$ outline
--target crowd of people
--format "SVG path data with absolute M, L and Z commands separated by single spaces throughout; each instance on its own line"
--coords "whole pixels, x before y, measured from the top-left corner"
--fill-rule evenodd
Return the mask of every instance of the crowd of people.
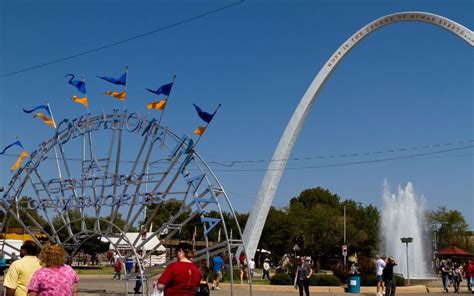
M 52 243 L 45 243 L 41 249 L 32 241 L 25 241 L 21 247 L 20 259 L 12 254 L 9 269 L 4 255 L 0 253 L 0 276 L 4 277 L 3 285 L 6 289 L 6 296 L 77 295 L 78 274 L 66 263 L 66 253 L 62 246 Z M 185 296 L 206 296 L 210 294 L 208 280 L 210 270 L 207 266 L 197 267 L 192 261 L 194 254 L 192 246 L 187 243 L 180 243 L 176 249 L 176 261 L 168 265 L 155 283 L 155 289 L 159 295 L 170 296 L 178 295 Z M 443 260 L 439 270 L 442 280 L 444 292 L 448 293 L 451 286 L 456 294 L 461 292 L 460 284 L 465 278 L 469 292 L 473 292 L 474 280 L 474 262 L 470 260 L 465 265 L 449 260 Z M 397 264 L 395 258 L 382 256 L 375 259 L 375 274 L 377 278 L 376 296 L 395 296 L 396 284 L 394 278 L 394 268 Z M 299 296 L 309 296 L 310 277 L 314 272 L 304 256 L 300 256 L 295 271 L 294 285 L 299 291 Z M 213 275 L 211 290 L 219 290 L 225 269 L 224 259 L 218 254 L 212 258 L 211 265 Z M 241 284 L 245 280 L 252 281 L 254 277 L 255 263 L 254 258 L 247 259 L 243 252 L 238 259 Z M 123 269 L 127 278 L 131 276 L 134 261 L 129 257 L 122 258 L 116 254 L 114 257 L 115 279 L 120 279 Z M 266 258 L 263 262 L 262 278 L 269 278 L 270 262 Z M 141 273 L 137 270 L 138 264 L 135 264 L 135 273 L 137 273 L 135 292 L 140 294 L 141 282 Z
M 376 291 L 376 295 L 379 296 L 385 295 L 386 296 L 395 296 L 396 288 L 396 281 L 394 277 L 394 267 L 397 266 L 396 260 L 392 257 L 381 256 L 381 257 L 377 256 L 375 260 L 375 273 L 377 280 Z
M 452 287 L 454 293 L 461 293 L 461 282 L 466 278 L 468 292 L 474 293 L 474 262 L 470 259 L 465 265 L 461 262 L 452 261 L 450 258 L 446 260 L 442 260 L 439 269 L 439 274 L 441 275 L 444 293 L 449 293 L 449 289 Z
M 37 296 L 47 295 L 70 296 L 70 295 L 77 296 L 77 285 L 79 278 L 77 274 L 70 266 L 66 264 L 66 253 L 61 246 L 53 243 L 45 243 L 40 250 L 34 241 L 25 241 L 21 247 L 20 252 L 21 260 L 12 255 L 9 268 L 4 276 L 3 286 L 6 288 L 6 296 Z
M 119 253 L 113 251 L 109 251 L 110 255 L 107 256 L 113 265 L 114 269 L 114 273 L 113 280 L 121 280 L 122 276 L 122 272 L 124 275 L 124 279 L 129 281 L 132 276 L 132 269 L 135 275 L 134 282 L 135 280 L 134 292 L 139 295 L 142 285 L 142 276 L 140 268 L 140 264 L 143 266 L 147 262 L 142 258 L 143 253 L 142 250 L 137 250 L 137 261 L 134 261 L 132 253 L 128 253 L 124 256 L 120 256 Z

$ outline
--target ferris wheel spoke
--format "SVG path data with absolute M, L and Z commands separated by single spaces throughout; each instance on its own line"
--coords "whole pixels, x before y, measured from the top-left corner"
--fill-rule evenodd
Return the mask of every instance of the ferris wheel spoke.
M 178 153 L 174 158 L 171 163 L 167 170 L 154 188 L 150 194 L 155 195 L 157 190 L 162 183 L 163 183 L 167 176 L 169 176 L 169 173 L 177 162 L 181 154 Z M 180 173 L 176 173 L 173 177 L 167 188 L 162 194 L 162 199 L 164 200 L 172 186 L 176 180 Z M 125 228 L 124 227 L 124 232 L 128 231 L 129 226 L 135 222 L 139 215 L 138 211 L 130 222 L 132 223 L 127 224 Z M 149 221 L 145 221 L 144 228 L 148 228 L 151 222 L 151 218 Z M 156 216 L 157 208 L 155 208 L 151 215 L 153 217 L 155 214 Z
M 181 150 L 178 150 L 176 154 L 174 155 L 168 168 L 161 178 L 157 183 L 151 193 L 153 195 L 155 195 L 157 190 L 159 187 L 165 180 L 169 174 L 176 164 L 183 153 Z M 132 220 L 126 219 L 129 223 L 125 225 L 124 230 L 122 231 L 127 232 L 131 225 L 133 225 L 138 218 L 139 214 L 139 212 L 137 212 Z M 144 228 L 148 228 L 151 222 L 151 220 L 149 221 L 145 221 Z M 136 188 L 135 194 L 137 194 L 139 190 L 139 185 L 137 185 L 137 190 Z M 151 148 L 148 152 L 148 154 L 151 153 Z M 175 181 L 177 177 L 177 174 L 174 178 Z M 146 169 L 146 166 L 143 167 Z
M 15 209 L 19 212 L 16 213 L 13 211 L 11 206 L 7 209 L 5 209 L 8 213 L 9 218 L 14 218 L 19 225 L 27 232 L 38 245 L 42 245 L 41 244 L 29 227 L 25 224 L 23 220 L 20 216 L 20 211 L 23 212 L 25 212 L 21 209 L 19 208 Z M 28 216 L 27 212 L 24 213 Z
M 144 176 L 147 177 L 147 181 L 148 179 L 147 170 L 150 157 L 153 150 L 154 144 L 153 140 L 152 142 L 151 140 L 145 159 L 140 176 L 140 180 L 136 186 L 134 196 L 136 196 L 140 193 L 140 189 L 142 184 L 142 179 Z M 125 221 L 130 221 L 131 215 L 132 215 L 135 204 L 135 198 L 133 198 L 128 210 L 127 216 Z M 143 206 L 137 211 L 137 215 L 138 214 L 142 212 L 144 208 L 144 206 Z M 133 225 L 134 222 L 135 224 L 135 220 L 134 220 L 129 223 L 129 225 Z
M 162 225 L 150 235 L 147 239 L 142 241 L 137 247 L 137 248 L 141 248 L 154 237 L 159 234 L 166 228 L 180 217 L 186 213 L 189 208 L 190 210 L 193 205 L 193 203 L 189 203 L 186 207 L 182 209 L 176 214 L 169 219 L 168 222 L 163 225 Z M 196 211 L 193 211 L 190 216 L 181 223 L 179 224 L 185 224 L 197 215 L 200 214 Z M 153 216 L 157 213 L 158 207 L 156 207 L 153 212 L 152 216 Z M 138 242 L 138 237 L 137 237 L 134 243 Z
M 60 152 L 62 157 L 64 168 L 65 168 L 68 180 L 73 180 L 69 167 L 68 162 L 65 156 L 65 153 L 63 147 L 61 143 L 59 143 Z M 75 200 L 78 201 L 78 197 L 75 183 L 71 181 L 72 192 Z M 82 218 L 84 217 L 84 212 L 83 208 L 79 208 L 79 212 Z M 86 227 L 85 223 L 81 223 L 81 228 L 82 230 L 86 229 Z M 66 211 L 66 215 L 69 220 L 69 215 L 68 211 Z
M 43 204 L 43 202 L 41 198 L 39 190 L 36 186 L 32 179 L 33 178 L 30 178 L 30 182 L 34 190 L 38 204 L 44 214 L 44 216 L 46 219 L 46 221 L 51 228 L 53 232 L 55 232 L 55 228 L 54 225 L 51 220 L 47 211 L 47 209 Z M 50 199 L 50 203 L 52 201 L 51 197 Z
M 34 171 L 35 175 L 38 179 L 43 188 L 43 189 L 47 194 L 49 201 L 50 201 L 54 204 L 55 203 L 54 199 L 53 199 L 50 191 L 47 187 L 41 176 L 38 171 L 36 167 Z M 62 220 L 63 224 L 67 224 L 69 217 L 65 215 L 67 211 L 60 211 L 59 207 L 55 206 L 52 208 L 54 208 L 56 212 L 58 217 Z M 60 192 L 61 192 L 60 199 L 60 203 L 63 207 L 64 205 L 64 193 L 61 189 Z M 70 233 L 72 233 L 72 230 L 70 230 Z
M 112 131 L 112 133 L 111 140 L 109 146 L 107 159 L 106 166 L 103 179 L 100 196 L 101 198 L 105 198 L 104 197 L 106 186 L 106 180 L 109 174 L 110 162 L 112 155 L 114 144 L 116 131 L 115 127 Z M 97 217 L 100 217 L 102 207 L 102 203 L 100 201 L 99 204 L 98 213 Z M 106 117 L 105 113 L 104 115 L 103 114 L 104 118 Z
M 139 151 L 135 159 L 134 163 L 130 172 L 128 176 L 132 176 L 135 172 L 137 166 L 145 147 L 148 140 L 148 136 L 145 136 Z M 110 219 L 112 223 L 115 219 L 117 214 L 120 208 L 120 204 L 116 206 L 111 208 Z M 153 142 L 151 142 L 148 150 L 144 164 L 144 168 L 146 168 L 147 167 L 150 155 L 153 148 Z M 130 213 L 134 210 L 133 209 L 135 198 L 132 199 L 132 204 L 129 209 L 129 211 L 125 220 L 125 221 L 129 221 L 130 217 Z M 127 181 L 122 192 L 122 196 L 124 196 L 128 190 L 129 184 Z M 146 170 L 142 170 L 142 172 L 139 178 L 139 184 L 141 184 L 141 180 L 143 177 Z M 109 232 L 110 230 L 110 225 L 108 230 Z M 134 223 L 128 223 L 129 225 Z M 134 193 L 137 194 L 137 191 Z
M 119 173 L 120 161 L 121 157 L 122 139 L 123 130 L 124 126 L 118 128 L 119 130 L 118 140 L 116 154 L 115 168 L 113 182 L 113 195 L 116 196 L 117 189 L 117 185 Z M 110 214 L 112 215 L 112 212 L 115 206 L 116 205 L 112 205 Z M 122 117 L 125 118 L 125 112 L 123 111 Z
M 92 177 L 95 177 L 95 170 L 94 165 L 91 164 L 94 162 L 98 164 L 97 160 L 93 152 L 93 147 L 92 136 L 90 131 L 88 131 L 87 134 L 88 141 L 88 145 L 89 159 L 91 163 L 90 168 L 90 172 L 88 168 L 87 174 L 92 174 Z M 95 186 L 92 186 L 92 192 L 93 196 L 92 200 L 95 201 L 94 206 L 96 217 L 100 216 L 99 206 L 100 207 L 98 200 L 96 188 Z M 94 230 L 100 230 L 100 224 L 97 219 L 94 225 Z M 90 126 L 91 123 L 90 118 L 90 114 L 88 111 L 87 120 L 87 126 Z M 98 118 L 99 117 L 95 117 L 91 119 L 94 123 Z M 84 174 L 84 170 L 83 169 L 82 174 Z

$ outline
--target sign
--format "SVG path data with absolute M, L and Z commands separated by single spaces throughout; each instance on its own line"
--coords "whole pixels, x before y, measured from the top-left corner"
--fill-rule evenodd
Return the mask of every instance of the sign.
M 345 258 L 346 257 L 348 253 L 348 249 L 347 245 L 343 245 L 342 248 L 342 254 Z

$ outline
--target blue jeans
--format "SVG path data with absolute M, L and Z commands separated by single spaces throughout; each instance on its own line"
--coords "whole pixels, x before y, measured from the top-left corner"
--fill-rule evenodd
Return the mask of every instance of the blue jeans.
M 448 275 L 442 275 L 443 290 L 444 289 L 446 291 L 448 291 L 448 287 L 449 279 Z
M 473 290 L 472 287 L 474 283 L 474 277 L 466 277 L 468 290 L 471 291 Z
M 137 275 L 136 277 L 136 281 L 134 289 L 135 293 L 139 293 L 140 289 L 142 285 L 142 279 L 141 275 Z
M 396 285 L 394 280 L 388 280 L 388 279 L 384 281 L 385 287 L 385 296 L 393 296 L 395 295 Z
M 303 296 L 303 289 L 306 295 L 307 296 L 311 295 L 310 294 L 309 290 L 310 280 L 308 279 L 302 279 L 304 280 L 298 279 L 297 282 L 299 290 L 299 295 L 302 296 Z

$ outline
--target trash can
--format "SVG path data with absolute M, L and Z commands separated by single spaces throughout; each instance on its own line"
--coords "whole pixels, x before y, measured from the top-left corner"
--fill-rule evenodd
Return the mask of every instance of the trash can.
M 349 275 L 348 280 L 348 288 L 347 292 L 352 293 L 360 293 L 360 276 L 358 275 Z

